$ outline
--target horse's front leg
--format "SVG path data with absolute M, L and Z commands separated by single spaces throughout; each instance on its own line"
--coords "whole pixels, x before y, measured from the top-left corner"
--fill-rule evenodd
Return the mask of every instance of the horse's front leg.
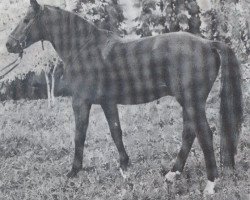
M 118 105 L 114 104 L 105 103 L 101 105 L 108 122 L 111 133 L 111 135 L 118 150 L 120 159 L 120 165 L 121 173 L 124 178 L 126 178 L 125 171 L 126 173 L 128 165 L 129 161 L 129 158 L 125 150 L 124 145 L 122 139 L 122 131 L 120 125 L 118 110 L 117 106 Z
M 89 114 L 91 106 L 87 101 L 82 101 L 81 99 L 79 103 L 79 99 L 74 99 L 73 97 L 73 101 L 72 105 L 74 113 L 75 119 L 75 151 L 73 163 L 71 171 L 66 175 L 70 178 L 75 177 L 77 174 L 82 168 L 83 152 L 85 139 L 86 137 L 86 133 L 88 125 L 89 119 Z

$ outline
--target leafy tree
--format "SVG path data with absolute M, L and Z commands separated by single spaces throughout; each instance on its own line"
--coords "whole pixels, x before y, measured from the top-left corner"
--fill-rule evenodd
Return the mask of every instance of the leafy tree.
M 166 23 L 166 19 L 164 16 L 163 10 L 165 5 L 163 1 L 157 2 L 153 0 L 137 0 L 135 6 L 141 8 L 141 11 L 140 16 L 135 19 L 135 20 L 138 24 L 134 31 L 139 35 L 142 37 L 154 35 L 159 34 L 166 32 L 170 32 L 169 31 L 168 27 L 164 24 Z
M 213 8 L 202 15 L 206 21 L 206 27 L 203 31 L 203 34 L 210 39 L 222 41 L 230 45 L 234 49 L 241 61 L 247 61 L 250 52 L 249 29 L 248 22 L 249 24 L 249 13 L 250 5 L 245 2 L 242 2 L 235 0 L 226 1 L 222 0 L 217 3 L 213 4 Z
M 188 24 L 189 28 L 188 31 L 195 34 L 200 34 L 200 30 L 201 22 L 199 14 L 200 13 L 200 9 L 196 1 L 192 0 L 187 3 L 186 2 L 186 7 L 191 17 L 188 20 Z
M 126 33 L 125 29 L 122 28 L 122 23 L 124 20 L 123 12 L 117 0 L 100 0 L 102 1 L 96 0 L 78 0 L 78 2 L 76 8 L 74 11 L 79 14 L 83 17 L 90 21 L 92 21 L 97 27 L 115 32 L 121 35 L 127 34 Z
M 196 34 L 200 34 L 200 30 L 201 22 L 199 15 L 200 12 L 199 7 L 195 0 L 137 0 L 136 6 L 141 7 L 141 15 L 135 20 L 139 23 L 135 30 L 137 34 L 143 36 L 141 37 L 147 36 L 169 32 L 183 31 L 187 31 Z

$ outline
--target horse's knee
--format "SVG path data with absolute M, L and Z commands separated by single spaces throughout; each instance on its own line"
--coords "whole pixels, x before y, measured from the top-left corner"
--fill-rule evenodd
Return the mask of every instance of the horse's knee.
M 122 131 L 120 126 L 117 122 L 113 122 L 115 123 L 110 124 L 109 128 L 110 126 L 110 129 L 112 136 L 121 137 L 122 135 Z

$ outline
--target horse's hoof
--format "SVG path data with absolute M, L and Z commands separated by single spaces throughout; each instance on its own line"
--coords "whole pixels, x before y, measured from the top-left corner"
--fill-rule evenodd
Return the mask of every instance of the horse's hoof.
M 165 181 L 173 183 L 171 182 L 174 182 L 177 175 L 180 175 L 180 172 L 178 171 L 174 172 L 170 171 L 165 175 Z
M 215 188 L 216 181 L 213 182 L 208 180 L 207 184 L 203 192 L 204 196 L 211 195 L 213 195 L 215 192 L 214 188 Z
M 72 178 L 76 177 L 78 173 L 81 169 L 72 169 L 67 175 L 68 178 Z
M 124 169 L 120 168 L 120 172 L 122 176 L 125 180 L 129 178 L 129 172 L 126 170 L 122 170 Z

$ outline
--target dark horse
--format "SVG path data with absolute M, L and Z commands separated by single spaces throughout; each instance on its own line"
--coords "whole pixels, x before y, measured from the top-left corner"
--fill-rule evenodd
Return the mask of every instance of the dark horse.
M 92 104 L 100 104 L 104 112 L 108 122 L 112 137 L 119 152 L 120 166 L 123 172 L 127 170 L 129 159 L 124 147 L 118 113 L 117 104 L 123 104 L 128 105 L 146 103 L 168 95 L 174 96 L 183 109 L 183 125 L 182 145 L 174 165 L 170 172 L 166 175 L 166 179 L 171 179 L 178 173 L 182 171 L 194 140 L 196 136 L 204 153 L 208 182 L 205 192 L 214 193 L 214 182 L 218 175 L 213 146 L 212 132 L 207 121 L 205 110 L 206 100 L 217 76 L 221 64 L 222 67 L 221 74 L 222 85 L 221 94 L 221 148 L 224 153 L 221 157 L 222 165 L 229 167 L 233 167 L 242 118 L 240 70 L 239 64 L 233 51 L 225 44 L 200 38 L 184 32 L 172 33 L 130 41 L 125 40 L 108 31 L 100 29 L 79 16 L 56 7 L 39 5 L 35 0 L 31 0 L 31 5 L 25 17 L 10 35 L 6 45 L 9 52 L 14 53 L 19 53 L 37 41 L 47 40 L 51 43 L 65 64 L 65 71 L 67 79 L 72 91 L 72 103 L 75 119 L 75 151 L 72 169 L 69 173 L 68 177 L 73 177 L 82 169 L 83 152 L 90 111 Z

